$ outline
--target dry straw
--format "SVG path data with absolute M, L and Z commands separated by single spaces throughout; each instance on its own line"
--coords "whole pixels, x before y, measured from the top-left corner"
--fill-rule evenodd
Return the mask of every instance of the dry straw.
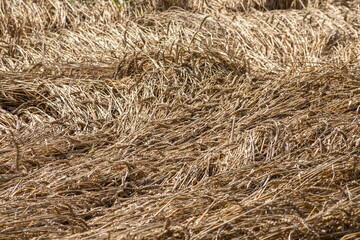
M 0 239 L 357 239 L 360 235 L 360 114 L 360 37 L 359 3 L 355 1 L 306 2 L 302 1 L 177 1 L 176 7 L 169 1 L 156 1 L 151 4 L 141 1 L 121 1 L 117 4 L 109 1 L 38 1 L 4 0 L 0 4 Z

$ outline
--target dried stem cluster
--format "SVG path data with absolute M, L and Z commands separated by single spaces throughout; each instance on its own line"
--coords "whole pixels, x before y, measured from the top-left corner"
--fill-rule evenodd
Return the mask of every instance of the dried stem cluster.
M 177 1 L 177 7 L 169 1 L 129 1 L 116 3 L 109 1 L 3 0 L 0 4 L 0 239 L 319 239 L 355 239 L 360 237 L 360 61 L 360 10 L 359 1 L 325 2 L 240 0 Z

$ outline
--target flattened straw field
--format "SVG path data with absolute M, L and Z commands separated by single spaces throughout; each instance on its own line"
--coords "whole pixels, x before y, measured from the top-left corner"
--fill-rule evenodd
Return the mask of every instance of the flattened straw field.
M 253 0 L 128 1 L 82 0 L 0 0 L 0 239 L 263 239 L 333 239 L 352 240 L 360 238 L 360 0 L 327 1 Z

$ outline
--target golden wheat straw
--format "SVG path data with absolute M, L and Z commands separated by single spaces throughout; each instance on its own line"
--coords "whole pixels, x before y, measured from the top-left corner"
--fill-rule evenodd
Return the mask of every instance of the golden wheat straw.
M 225 0 L 153 1 L 56 1 L 37 1 L 4 0 L 0 4 L 0 239 L 235 239 L 357 239 L 360 219 L 359 154 L 360 139 L 359 124 L 360 88 L 359 4 L 355 1 L 268 1 L 262 0 L 240 1 Z

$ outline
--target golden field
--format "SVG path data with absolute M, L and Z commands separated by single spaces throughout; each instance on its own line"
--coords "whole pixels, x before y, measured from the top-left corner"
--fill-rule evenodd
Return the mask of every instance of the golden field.
M 275 239 L 334 239 L 350 240 L 360 239 L 360 0 L 327 1 L 275 0 L 154 0 L 150 1 L 130 0 L 124 1 L 86 0 L 1 0 L 0 5 L 0 239 Z

